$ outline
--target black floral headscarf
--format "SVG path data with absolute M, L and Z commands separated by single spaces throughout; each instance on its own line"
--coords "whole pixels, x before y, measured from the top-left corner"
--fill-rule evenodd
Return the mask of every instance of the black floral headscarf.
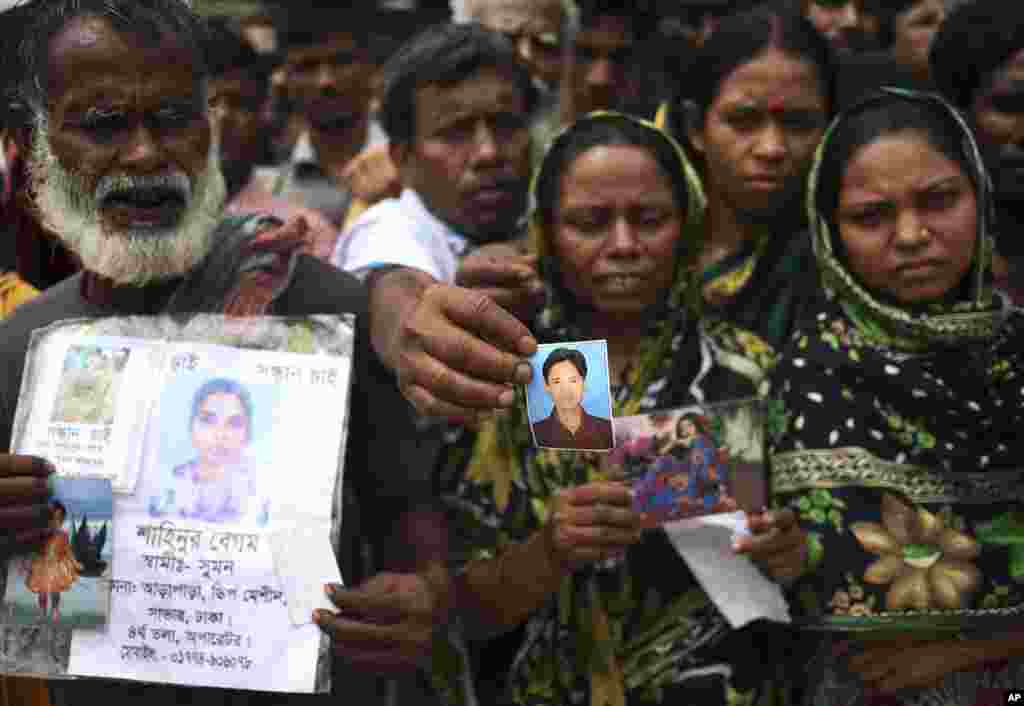
M 875 343 L 910 351 L 926 349 L 935 344 L 954 345 L 961 341 L 991 338 L 1004 316 L 1001 304 L 994 296 L 990 283 L 990 270 L 994 239 L 990 231 L 993 215 L 992 186 L 975 139 L 963 116 L 937 94 L 886 88 L 845 110 L 833 122 L 823 137 L 809 178 L 807 207 L 816 258 L 824 287 L 856 324 L 860 334 Z M 959 131 L 961 148 L 970 179 L 976 191 L 978 232 L 973 263 L 963 296 L 949 305 L 934 305 L 926 312 L 912 311 L 884 301 L 862 285 L 856 276 L 848 270 L 836 248 L 832 214 L 821 213 L 818 203 L 822 185 L 819 180 L 823 164 L 830 159 L 831 139 L 838 126 L 867 109 L 875 108 L 888 101 L 915 101 L 935 108 L 945 115 L 951 130 Z

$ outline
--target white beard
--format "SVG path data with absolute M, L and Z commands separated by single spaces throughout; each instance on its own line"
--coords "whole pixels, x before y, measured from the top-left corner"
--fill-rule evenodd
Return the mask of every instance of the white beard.
M 35 201 L 44 227 L 55 234 L 80 260 L 84 269 L 121 284 L 138 285 L 182 275 L 193 269 L 211 251 L 215 229 L 221 220 L 226 188 L 220 166 L 219 151 L 216 136 L 211 140 L 206 167 L 192 182 L 185 209 L 177 224 L 170 228 L 112 231 L 100 219 L 97 198 L 89 192 L 81 178 L 65 169 L 51 150 L 45 121 L 38 121 L 35 127 L 32 148 L 28 161 Z

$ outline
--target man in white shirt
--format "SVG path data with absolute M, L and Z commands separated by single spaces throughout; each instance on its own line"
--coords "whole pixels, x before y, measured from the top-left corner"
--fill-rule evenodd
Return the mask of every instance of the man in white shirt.
M 529 120 L 537 102 L 537 92 L 528 73 L 505 38 L 478 26 L 449 24 L 431 27 L 406 44 L 385 66 L 379 121 L 390 139 L 389 151 L 404 188 L 399 198 L 382 201 L 362 214 L 340 239 L 332 260 L 340 268 L 363 274 L 382 267 L 403 266 L 423 271 L 443 282 L 454 283 L 461 257 L 478 245 L 514 240 L 520 233 L 519 223 L 525 213 L 529 178 Z

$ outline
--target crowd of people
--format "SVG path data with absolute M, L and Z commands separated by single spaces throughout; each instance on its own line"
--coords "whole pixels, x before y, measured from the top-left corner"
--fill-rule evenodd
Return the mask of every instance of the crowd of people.
M 45 696 L 54 706 L 140 698 L 148 704 L 478 704 L 916 706 L 981 704 L 991 690 L 1024 688 L 1024 560 L 1020 552 L 1024 443 L 1024 247 L 1014 234 L 1024 216 L 1024 5 L 1006 0 L 636 0 L 477 0 L 407 3 L 264 0 L 256 15 L 206 17 L 184 0 L 20 0 L 2 13 L 0 140 L 0 316 L 0 442 L 9 443 L 29 338 L 35 329 L 65 318 L 215 312 L 234 316 L 356 314 L 357 332 L 338 561 L 346 582 L 316 621 L 334 645 L 333 694 L 301 697 L 96 680 L 51 683 Z M 770 504 L 746 513 L 749 532 L 732 547 L 781 586 L 795 621 L 732 626 L 660 529 L 645 522 L 625 484 L 608 481 L 600 452 L 537 448 L 521 395 L 538 344 L 606 339 L 613 411 L 619 417 L 761 395 L 766 401 Z M 58 470 L 46 459 L 4 454 L 0 456 L 0 549 L 6 557 L 46 542 L 51 511 L 44 479 Z

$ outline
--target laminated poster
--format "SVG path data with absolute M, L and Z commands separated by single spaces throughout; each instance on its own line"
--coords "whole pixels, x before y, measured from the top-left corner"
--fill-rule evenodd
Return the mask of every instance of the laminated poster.
M 316 626 L 289 614 L 288 590 L 279 577 L 274 553 L 288 537 L 318 538 L 317 546 L 329 548 L 340 526 L 341 490 L 353 342 L 352 319 L 338 317 L 234 319 L 203 315 L 184 322 L 148 317 L 61 322 L 33 335 L 14 427 L 12 451 L 51 458 L 62 478 L 106 478 L 114 491 L 111 517 L 90 516 L 85 530 L 94 543 L 106 518 L 104 566 L 96 589 L 110 605 L 106 620 L 71 625 L 40 616 L 19 621 L 7 605 L 0 648 L 0 671 L 60 677 L 96 677 L 160 683 L 294 693 L 319 693 L 329 689 L 329 643 Z M 325 576 L 338 576 L 330 550 L 318 556 Z M 24 558 L 9 565 L 8 581 L 23 581 Z

